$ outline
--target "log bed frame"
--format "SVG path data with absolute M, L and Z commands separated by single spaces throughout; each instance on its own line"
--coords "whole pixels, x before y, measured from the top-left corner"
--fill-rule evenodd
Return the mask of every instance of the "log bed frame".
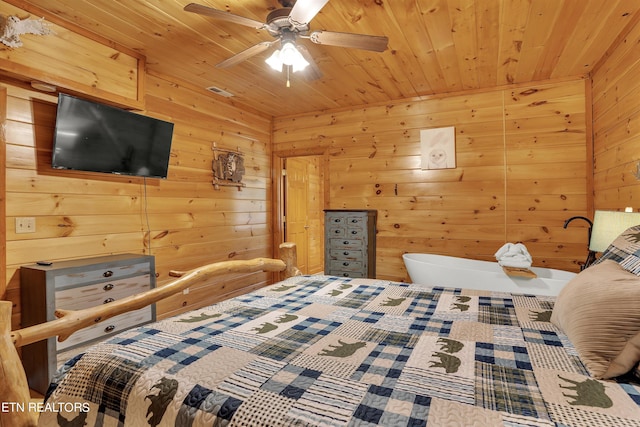
M 11 332 L 11 319 L 12 303 L 8 301 L 0 301 L 0 405 L 4 402 L 9 404 L 22 403 L 25 410 L 12 410 L 12 407 L 0 407 L 0 427 L 24 427 L 37 425 L 39 412 L 27 410 L 28 402 L 32 401 L 25 372 L 16 348 L 58 335 L 58 341 L 63 341 L 76 331 L 120 314 L 141 308 L 177 293 L 195 284 L 205 282 L 215 276 L 229 273 L 272 272 L 282 272 L 283 279 L 301 274 L 297 267 L 297 260 L 295 244 L 286 242 L 280 245 L 280 259 L 260 258 L 249 260 L 226 261 L 210 264 L 185 272 L 173 272 L 169 275 L 180 277 L 165 285 L 103 305 L 80 310 L 56 310 L 55 314 L 57 319 Z M 212 291 L 216 290 L 216 283 L 212 283 Z

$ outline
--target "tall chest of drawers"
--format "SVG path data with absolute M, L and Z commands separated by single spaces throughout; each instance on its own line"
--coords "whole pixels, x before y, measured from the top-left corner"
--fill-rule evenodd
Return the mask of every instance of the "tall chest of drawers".
M 51 263 L 51 266 L 35 264 L 20 267 L 22 315 L 22 326 L 26 327 L 55 319 L 55 309 L 77 310 L 108 303 L 155 287 L 155 257 L 132 254 L 117 255 Z M 46 392 L 53 374 L 67 359 L 81 352 L 82 348 L 109 337 L 126 329 L 146 323 L 155 321 L 155 304 L 116 316 L 74 333 L 64 341 L 58 343 L 56 338 L 50 338 L 23 347 L 22 358 L 30 388 L 42 393 Z
M 325 210 L 325 274 L 346 277 L 359 277 L 376 278 L 376 228 L 377 210 Z

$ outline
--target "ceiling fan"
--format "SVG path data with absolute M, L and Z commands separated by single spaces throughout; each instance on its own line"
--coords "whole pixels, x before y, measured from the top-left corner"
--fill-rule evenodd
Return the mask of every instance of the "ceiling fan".
M 309 80 L 320 78 L 322 74 L 305 46 L 297 42 L 298 39 L 307 39 L 316 44 L 360 49 L 381 52 L 387 49 L 388 38 L 384 36 L 377 36 L 349 33 L 335 32 L 320 30 L 309 32 L 309 23 L 330 0 L 277 0 L 284 7 L 270 11 L 264 23 L 259 21 L 195 3 L 188 4 L 183 10 L 258 29 L 265 30 L 276 39 L 262 42 L 248 48 L 217 64 L 216 68 L 225 68 L 230 67 L 250 58 L 268 49 L 279 42 L 281 48 L 275 51 L 266 61 L 273 69 L 280 71 L 286 69 L 286 73 L 300 71 L 308 66 L 310 71 L 305 73 Z M 286 85 L 289 86 L 289 78 Z

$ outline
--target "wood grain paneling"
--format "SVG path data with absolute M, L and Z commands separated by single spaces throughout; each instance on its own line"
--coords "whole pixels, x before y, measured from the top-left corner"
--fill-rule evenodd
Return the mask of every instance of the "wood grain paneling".
M 594 175 L 594 208 L 602 210 L 622 210 L 626 207 L 632 207 L 636 212 L 640 210 L 640 84 L 638 77 L 640 70 L 640 25 L 636 25 L 626 37 L 620 40 L 598 65 L 592 76 L 593 97 Z
M 589 214 L 593 189 L 598 209 L 621 209 L 640 200 L 639 180 L 634 176 L 640 158 L 640 85 L 635 77 L 640 71 L 640 25 L 624 39 L 611 30 L 638 21 L 639 6 L 622 1 L 553 2 L 505 1 L 467 3 L 439 0 L 430 5 L 407 2 L 365 3 L 332 2 L 313 23 L 337 31 L 389 34 L 391 49 L 382 55 L 310 47 L 326 77 L 316 82 L 295 81 L 288 91 L 279 75 L 266 75 L 258 58 L 231 70 L 212 71 L 212 64 L 259 40 L 255 34 L 214 26 L 208 19 L 182 11 L 183 3 L 157 2 L 10 0 L 0 11 L 33 10 L 34 5 L 50 10 L 49 18 L 59 35 L 55 40 L 32 36 L 23 51 L 2 50 L 6 72 L 24 81 L 53 72 L 68 79 L 48 80 L 83 94 L 125 104 L 124 99 L 145 100 L 142 113 L 176 123 L 168 179 L 157 181 L 50 169 L 56 98 L 13 81 L 5 81 L 7 119 L 3 126 L 6 186 L 6 261 L 4 274 L 7 298 L 19 304 L 18 266 L 41 259 L 59 260 L 125 252 L 155 254 L 160 286 L 168 279 L 169 269 L 186 269 L 216 260 L 270 256 L 280 230 L 275 230 L 272 152 L 288 155 L 322 154 L 325 208 L 378 209 L 378 276 L 408 281 L 401 257 L 405 251 L 430 252 L 492 260 L 494 252 L 506 241 L 525 242 L 537 265 L 576 271 L 586 255 L 587 233 L 583 223 L 562 228 L 566 217 Z M 420 129 L 455 126 L 457 169 L 420 170 Z M 213 144 L 245 153 L 246 187 L 213 189 L 211 167 Z M 220 299 L 199 288 L 159 303 L 160 316 L 173 314 Z M 268 11 L 265 2 L 228 3 L 210 0 L 211 5 L 260 20 Z M 270 282 L 267 274 L 228 277 L 229 295 Z M 15 234 L 14 223 L 16 216 L 36 217 L 36 233 Z M 202 88 L 212 83 L 237 93 L 232 99 L 217 98 Z M 605 52 L 586 91 L 584 77 Z M 594 188 L 591 187 L 591 127 L 594 135 Z M 142 73 L 142 51 L 153 57 L 147 74 Z
M 401 99 L 478 89 L 486 90 L 503 85 L 542 82 L 552 79 L 576 79 L 586 76 L 619 35 L 640 16 L 640 2 L 632 0 L 390 0 L 329 1 L 310 23 L 310 29 L 388 36 L 388 49 L 383 53 L 316 45 L 305 39 L 299 40 L 310 52 L 322 74 L 321 79 L 309 80 L 294 72 L 291 77 L 291 87 L 285 87 L 286 76 L 269 68 L 264 61 L 273 50 L 264 52 L 230 68 L 215 69 L 216 64 L 258 43 L 274 40 L 267 32 L 183 11 L 184 6 L 193 0 L 9 0 L 38 6 L 54 15 L 146 55 L 148 70 L 165 75 L 172 75 L 201 87 L 216 86 L 234 94 L 234 100 L 276 117 L 397 101 Z M 271 11 L 282 6 L 278 0 L 194 0 L 198 3 L 263 22 Z
M 140 109 L 144 107 L 145 57 L 139 53 L 98 36 L 59 18 L 36 6 L 17 0 L 12 5 L 7 2 L 0 2 L 0 12 L 5 16 L 14 15 L 21 18 L 42 19 L 51 32 L 46 35 L 21 35 L 23 46 L 18 48 L 9 48 L 3 45 L 0 49 L 0 72 L 25 81 L 37 80 L 53 85 L 75 94 L 79 94 L 96 99 L 103 99 L 120 106 Z
M 400 258 L 403 252 L 432 252 L 494 261 L 494 253 L 506 242 L 523 241 L 533 255 L 535 265 L 576 271 L 586 256 L 587 233 L 584 227 L 563 228 L 564 220 L 574 215 L 585 215 L 587 206 L 586 163 L 585 83 L 582 79 L 484 92 L 472 92 L 429 99 L 405 101 L 352 109 L 276 118 L 274 122 L 274 151 L 315 149 L 323 145 L 329 152 L 329 206 L 335 209 L 378 209 L 378 278 L 409 280 Z M 455 126 L 457 167 L 453 169 L 420 170 L 420 129 Z
M 6 170 L 6 142 L 5 137 L 7 105 L 7 92 L 4 87 L 0 87 L 0 171 Z M 6 275 L 6 249 L 7 229 L 5 221 L 0 221 L 0 242 L 3 242 L 0 246 L 0 300 L 5 299 L 7 286 Z M 6 174 L 2 173 L 0 177 L 0 204 L 0 212 L 3 212 L 2 219 L 4 220 L 6 205 L 6 197 L 4 197 L 6 190 Z
M 216 261 L 272 256 L 271 223 L 270 118 L 247 109 L 240 110 L 207 94 L 204 90 L 158 75 L 148 75 L 145 114 L 175 123 L 168 179 L 162 180 L 57 170 L 50 167 L 57 97 L 31 91 L 21 86 L 8 84 L 6 140 L 7 160 L 6 218 L 2 225 L 7 227 L 7 267 L 8 297 L 19 303 L 19 283 L 17 272 L 20 266 L 44 259 L 54 261 L 120 253 L 138 253 L 155 255 L 159 286 L 169 279 L 168 272 L 172 269 L 185 270 Z M 213 141 L 218 147 L 242 151 L 245 156 L 245 187 L 240 191 L 234 187 L 215 190 L 212 183 Z M 209 295 L 203 290 L 194 290 L 193 294 L 164 301 L 157 306 L 160 317 L 198 307 L 219 299 L 221 295 Z M 264 273 L 229 278 L 230 294 L 242 292 L 243 287 L 269 284 L 270 275 Z M 36 217 L 36 233 L 16 234 L 13 226 L 16 216 Z

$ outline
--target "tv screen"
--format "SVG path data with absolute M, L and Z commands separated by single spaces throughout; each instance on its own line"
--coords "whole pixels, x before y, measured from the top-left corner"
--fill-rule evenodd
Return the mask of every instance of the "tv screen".
M 53 149 L 52 168 L 130 175 L 157 178 L 166 178 L 168 169 L 173 130 L 173 123 L 160 120 L 113 107 L 59 93 Z

